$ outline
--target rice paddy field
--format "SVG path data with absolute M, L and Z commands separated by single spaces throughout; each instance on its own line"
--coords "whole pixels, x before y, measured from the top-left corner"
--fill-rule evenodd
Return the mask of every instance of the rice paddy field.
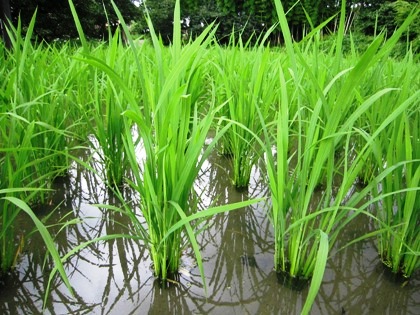
M 364 52 L 352 41 L 350 53 L 342 53 L 345 24 L 344 3 L 334 44 L 326 49 L 321 43 L 323 23 L 298 43 L 293 43 L 281 3 L 275 2 L 284 41 L 282 48 L 267 45 L 270 30 L 253 45 L 233 38 L 228 46 L 220 46 L 214 38 L 217 25 L 208 25 L 199 37 L 184 43 L 181 38 L 179 1 L 176 2 L 172 45 L 164 47 L 149 22 L 151 39 L 141 44 L 129 35 L 126 25 L 101 43 L 87 41 L 73 5 L 72 10 L 81 43 L 32 43 L 33 20 L 24 38 L 20 25 L 11 31 L 14 46 L 10 51 L 0 45 L 0 314 L 163 314 L 167 313 L 218 314 L 418 314 L 420 310 L 420 98 L 419 59 L 408 47 L 405 57 L 396 61 L 389 54 L 419 13 L 415 11 L 392 36 L 378 35 Z M 126 31 L 129 44 L 123 43 L 119 31 Z

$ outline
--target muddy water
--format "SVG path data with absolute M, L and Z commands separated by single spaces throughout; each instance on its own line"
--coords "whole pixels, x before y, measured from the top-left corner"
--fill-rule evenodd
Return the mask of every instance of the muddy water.
M 271 224 L 267 218 L 265 204 L 257 204 L 248 208 L 216 216 L 210 220 L 202 223 L 206 227 L 198 237 L 202 250 L 207 288 L 206 294 L 193 256 L 189 247 L 185 248 L 179 277 L 173 285 L 164 288 L 154 278 L 150 268 L 151 262 L 141 239 L 118 238 L 107 242 L 96 242 L 76 253 L 65 264 L 74 292 L 73 298 L 66 287 L 56 278 L 52 284 L 45 314 L 266 314 L 299 314 L 306 297 L 307 289 L 296 292 L 279 284 L 273 268 L 274 247 Z M 379 263 L 374 241 L 368 240 L 331 253 L 323 283 L 310 314 L 420 314 L 420 272 L 416 273 L 409 283 L 397 283 L 390 280 Z M 66 253 L 82 242 L 108 234 L 126 234 L 130 229 L 130 223 L 119 213 L 107 211 L 92 204 L 118 204 L 118 200 L 107 190 L 98 178 L 74 166 L 70 176 L 59 183 L 54 202 L 61 202 L 61 206 L 56 210 L 48 222 L 83 218 L 82 222 L 75 223 L 62 230 L 58 226 L 50 228 L 56 236 L 60 252 Z M 48 280 L 48 273 L 43 272 L 43 265 L 48 270 L 52 264 L 44 261 L 44 247 L 36 233 L 31 239 L 15 270 L 8 275 L 0 286 L 0 314 L 42 314 L 42 303 Z M 205 164 L 194 189 L 200 193 L 199 207 L 203 208 L 212 204 L 222 204 L 267 195 L 267 189 L 262 180 L 258 167 L 254 171 L 253 181 L 247 192 L 239 192 L 231 187 L 226 159 L 215 154 Z M 336 248 L 372 229 L 372 223 L 361 217 L 346 228 Z M 128 189 L 124 194 L 127 200 L 137 199 Z M 31 227 L 23 216 L 20 221 L 28 232 Z M 50 209 L 46 208 L 38 210 L 48 213 Z

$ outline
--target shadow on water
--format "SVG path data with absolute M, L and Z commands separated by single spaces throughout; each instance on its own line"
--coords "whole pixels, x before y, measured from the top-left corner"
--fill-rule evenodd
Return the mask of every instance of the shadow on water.
M 60 280 L 54 279 L 45 313 L 54 314 L 299 314 L 308 292 L 307 288 L 297 292 L 280 285 L 273 267 L 274 245 L 271 224 L 266 213 L 267 205 L 258 204 L 232 212 L 220 214 L 202 223 L 203 232 L 197 237 L 202 251 L 207 287 L 207 297 L 190 247 L 185 247 L 178 282 L 164 288 L 154 278 L 150 267 L 151 262 L 141 240 L 129 238 L 119 238 L 105 242 L 94 243 L 72 256 L 65 266 L 75 293 L 73 298 Z M 417 272 L 408 284 L 390 282 L 379 263 L 374 241 L 366 240 L 332 253 L 328 263 L 322 286 L 310 314 L 420 314 L 420 276 Z M 74 166 L 69 176 L 57 182 L 57 192 L 52 203 L 62 203 L 49 218 L 50 223 L 78 218 L 83 220 L 61 230 L 59 226 L 49 228 L 56 239 L 59 251 L 64 254 L 81 243 L 106 234 L 126 234 L 133 230 L 130 221 L 120 213 L 96 207 L 91 204 L 109 204 L 119 206 L 119 201 L 105 186 L 99 178 L 86 171 Z M 48 271 L 51 267 L 50 262 L 44 261 L 45 249 L 38 235 L 33 234 L 17 267 L 4 278 L 0 286 L 0 314 L 41 314 L 43 297 L 47 287 Z M 267 195 L 267 190 L 257 165 L 253 172 L 253 179 L 247 191 L 238 192 L 231 184 L 230 175 L 226 158 L 214 154 L 205 163 L 195 186 L 199 208 Z M 337 244 L 336 248 L 372 229 L 372 224 L 365 217 L 360 217 L 348 226 Z M 128 188 L 124 193 L 127 200 L 137 200 Z M 24 228 L 29 232 L 33 227 L 29 225 Z

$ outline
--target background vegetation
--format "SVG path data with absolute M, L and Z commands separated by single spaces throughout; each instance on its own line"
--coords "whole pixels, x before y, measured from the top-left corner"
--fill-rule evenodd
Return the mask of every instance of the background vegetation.
M 233 30 L 245 40 L 253 36 L 257 37 L 266 31 L 278 21 L 273 0 L 186 0 L 181 2 L 181 19 L 184 36 L 191 35 L 195 36 L 202 32 L 205 26 L 215 21 L 218 26 L 216 36 L 220 42 L 227 43 Z M 77 38 L 77 33 L 67 1 L 39 0 L 2 0 L 0 10 L 6 13 L 10 4 L 11 18 L 15 25 L 20 15 L 24 31 L 28 25 L 33 13 L 37 9 L 36 28 L 34 32 L 37 37 L 48 41 L 59 39 Z M 419 6 L 420 0 L 401 0 L 393 1 L 371 0 L 364 1 L 352 0 L 346 2 L 346 33 L 350 30 L 366 36 L 372 36 L 384 29 L 389 35 L 400 25 L 414 8 Z M 175 0 L 154 1 L 150 0 L 136 1 L 126 0 L 115 1 L 125 20 L 140 34 L 150 34 L 144 13 L 148 10 L 156 32 L 161 35 L 164 43 L 169 43 L 172 36 L 173 23 L 172 23 Z M 300 40 L 312 27 L 319 24 L 340 11 L 340 1 L 330 0 L 283 0 L 281 2 L 284 8 L 292 37 L 296 40 Z M 118 18 L 112 9 L 111 1 L 75 0 L 75 5 L 86 36 L 90 38 L 107 38 L 107 23 L 114 28 L 118 26 Z M 420 22 L 418 21 L 412 25 L 406 38 L 414 42 L 417 52 L 419 45 L 418 36 L 420 32 Z M 338 26 L 338 19 L 332 19 L 324 30 L 324 35 L 337 30 Z M 283 41 L 279 27 L 271 33 L 271 42 L 279 43 Z
M 11 17 L 14 25 L 20 17 L 24 29 L 26 29 L 36 9 L 37 10 L 36 27 L 34 30 L 34 35 L 41 39 L 49 41 L 57 39 L 64 39 L 77 38 L 78 36 L 75 24 L 69 6 L 68 1 L 64 0 L 60 1 L 42 0 L 38 1 L 28 0 L 10 0 Z M 108 33 L 107 23 L 112 26 L 117 25 L 118 18 L 112 9 L 111 1 L 99 1 L 90 0 L 86 1 L 75 1 L 75 6 L 80 15 L 80 19 L 86 35 L 91 38 L 104 38 Z M 140 18 L 140 13 L 137 7 L 129 0 L 118 0 L 115 1 L 127 20 L 135 20 Z

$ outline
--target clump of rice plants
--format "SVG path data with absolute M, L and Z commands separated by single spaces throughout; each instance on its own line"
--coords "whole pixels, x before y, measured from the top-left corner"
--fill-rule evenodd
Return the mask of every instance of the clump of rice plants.
M 16 29 L 8 29 L 12 42 L 12 48 L 4 53 L 5 58 L 0 70 L 5 80 L 1 82 L 2 88 L 0 96 L 0 257 L 0 274 L 4 274 L 14 267 L 23 250 L 26 235 L 20 229 L 18 218 L 24 213 L 33 221 L 37 230 L 46 244 L 47 252 L 51 257 L 67 288 L 72 290 L 65 272 L 61 258 L 47 229 L 33 211 L 33 206 L 48 203 L 47 199 L 51 194 L 52 183 L 56 177 L 64 174 L 70 164 L 68 149 L 71 138 L 76 136 L 70 132 L 74 123 L 68 120 L 67 99 L 65 93 L 67 86 L 62 84 L 67 75 L 58 72 L 63 68 L 55 66 L 60 63 L 59 54 L 54 54 L 52 49 L 41 45 L 33 46 L 31 40 L 35 19 L 34 15 L 23 39 L 20 20 Z
M 378 239 L 378 249 L 382 262 L 396 275 L 400 275 L 409 278 L 415 270 L 420 269 L 420 232 L 419 228 L 420 216 L 420 197 L 419 193 L 420 179 L 420 142 L 419 138 L 420 118 L 420 113 L 418 109 L 414 109 L 411 113 L 404 112 L 400 117 L 393 122 L 389 132 L 384 132 L 382 140 L 382 154 L 385 158 L 380 166 L 383 171 L 391 166 L 400 165 L 395 170 L 386 176 L 376 187 L 373 197 L 384 196 L 376 204 L 377 215 L 381 223 Z
M 124 125 L 122 113 L 126 108 L 122 92 L 115 92 L 115 87 L 112 82 L 105 73 L 94 68 L 92 80 L 93 84 L 92 107 L 91 113 L 93 117 L 93 123 L 90 130 L 99 144 L 99 149 L 107 183 L 111 186 L 118 186 L 122 184 L 127 165 L 126 157 L 124 153 L 124 145 L 122 139 L 124 132 Z M 110 38 L 110 46 L 105 51 L 109 54 L 103 58 L 111 69 L 128 69 L 126 62 L 130 60 L 127 55 L 122 58 L 117 57 L 123 55 L 125 49 L 121 43 L 118 28 L 116 34 Z M 126 77 L 132 77 L 134 73 L 127 73 Z M 134 87 L 133 83 L 128 85 Z M 101 46 L 97 50 L 102 50 Z M 91 54 L 95 55 L 95 51 Z
M 265 45 L 265 39 L 269 36 L 269 31 L 256 47 L 249 47 L 240 40 L 238 44 L 232 43 L 232 47 L 224 48 L 217 46 L 217 57 L 213 64 L 216 68 L 216 82 L 217 98 L 220 103 L 225 103 L 220 113 L 228 121 L 234 122 L 221 139 L 220 152 L 230 157 L 232 162 L 233 175 L 232 182 L 238 188 L 246 188 L 249 184 L 252 168 L 260 157 L 255 139 L 252 134 L 261 135 L 262 131 L 261 124 L 257 112 L 257 106 L 264 117 L 268 117 L 275 98 L 276 70 L 271 61 L 271 52 Z
M 279 74 L 280 80 L 279 105 L 274 123 L 274 131 L 269 131 L 270 124 L 266 124 L 265 133 L 265 154 L 267 162 L 268 182 L 271 193 L 271 203 L 270 216 L 273 222 L 275 237 L 275 251 L 274 264 L 277 271 L 288 275 L 292 282 L 296 279 L 311 280 L 311 286 L 307 301 L 302 312 L 307 314 L 321 282 L 329 250 L 334 244 L 340 232 L 347 222 L 360 213 L 364 212 L 364 208 L 357 209 L 358 202 L 369 193 L 369 188 L 349 199 L 348 194 L 363 166 L 363 162 L 370 153 L 366 144 L 353 161 L 348 158 L 351 151 L 351 140 L 355 131 L 360 133 L 354 125 L 372 105 L 380 101 L 383 96 L 396 90 L 391 88 L 382 88 L 370 95 L 362 95 L 358 92 L 367 70 L 388 54 L 391 48 L 415 15 L 411 16 L 407 21 L 386 43 L 382 44 L 383 36 L 378 36 L 364 54 L 354 60 L 354 66 L 342 69 L 341 53 L 330 52 L 330 57 L 334 58 L 332 71 L 336 71 L 331 79 L 327 80 L 328 76 L 315 74 L 309 63 L 315 64 L 319 55 L 317 29 L 312 32 L 308 40 L 313 40 L 313 54 L 301 51 L 297 45 L 293 45 L 281 2 L 276 0 L 276 6 L 285 41 L 291 68 L 288 73 L 280 68 Z M 345 4 L 343 0 L 339 32 L 336 46 L 339 50 L 343 35 Z M 385 128 L 396 116 L 392 113 L 383 117 L 381 128 Z M 412 98 L 397 105 L 399 111 L 410 106 Z M 315 198 L 320 182 L 323 185 L 318 199 Z M 338 149 L 344 150 L 342 158 L 336 154 Z M 297 108 L 297 113 L 290 112 L 288 108 Z M 337 188 L 334 182 L 338 177 L 340 182 Z M 307 100 L 313 100 L 313 104 L 306 104 Z M 369 140 L 376 139 L 377 134 Z
M 127 53 L 131 52 L 123 46 L 119 27 L 113 35 L 109 30 L 108 44 L 105 43 L 92 48 L 87 42 L 73 3 L 69 1 L 71 9 L 82 44 L 82 49 L 79 54 L 74 57 L 81 71 L 85 71 L 85 75 L 76 77 L 77 84 L 76 97 L 79 102 L 85 102 L 82 117 L 85 121 L 88 128 L 90 144 L 96 151 L 99 157 L 105 181 L 111 187 L 122 186 L 125 172 L 127 168 L 127 163 L 122 138 L 124 133 L 124 126 L 122 114 L 131 100 L 126 100 L 124 90 L 117 88 L 106 72 L 111 71 L 117 76 L 123 71 L 127 71 L 122 77 L 128 80 L 124 82 L 125 89 L 129 86 L 134 89 L 136 85 L 133 79 L 137 77 L 133 72 L 134 67 L 130 66 L 136 64 Z M 92 89 L 86 89 L 86 86 L 92 86 Z
M 361 86 L 359 92 L 360 96 L 371 94 L 385 86 L 398 88 L 398 93 L 390 93 L 384 96 L 379 103 L 373 104 L 373 106 L 365 112 L 357 122 L 357 126 L 367 134 L 373 134 L 378 126 L 382 123 L 384 118 L 392 113 L 395 109 L 397 105 L 402 103 L 413 94 L 417 92 L 420 86 L 419 84 L 415 84 L 418 70 L 419 68 L 418 64 L 414 62 L 412 53 L 408 51 L 403 62 L 391 59 L 384 58 L 375 64 L 368 72 L 366 78 L 366 83 Z M 366 185 L 381 172 L 383 162 L 378 162 L 381 160 L 377 155 L 381 155 L 378 149 L 382 146 L 380 142 L 383 141 L 382 137 L 378 137 L 374 140 L 379 143 L 373 147 L 372 153 L 366 158 L 365 165 L 367 166 L 362 169 L 359 175 L 359 183 Z M 364 143 L 363 135 L 359 134 L 355 140 L 356 152 L 363 147 Z
M 219 109 L 215 104 L 214 88 L 210 99 L 203 104 L 199 95 L 203 93 L 199 83 L 202 79 L 199 69 L 202 65 L 205 48 L 213 39 L 215 29 L 211 24 L 193 41 L 181 46 L 180 7 L 178 0 L 175 7 L 173 44 L 168 48 L 164 47 L 155 33 L 150 18 L 148 22 L 154 48 L 142 47 L 147 53 L 139 54 L 123 21 L 123 27 L 130 42 L 130 47 L 135 54 L 136 75 L 140 77 L 140 93 L 129 89 L 119 74 L 104 61 L 85 53 L 83 57 L 85 62 L 104 72 L 112 83 L 114 98 L 120 88 L 129 107 L 121 113 L 124 119 L 123 136 L 124 149 L 131 173 L 127 180 L 130 186 L 138 193 L 141 218 L 136 211 L 136 205 L 132 202 L 125 204 L 126 213 L 134 222 L 136 235 L 145 240 L 150 252 L 155 276 L 164 281 L 176 277 L 185 240 L 183 236 L 181 227 L 185 226 L 188 238 L 194 249 L 202 275 L 203 273 L 199 250 L 190 221 L 218 211 L 225 211 L 250 204 L 255 200 L 201 212 L 199 216 L 194 216 L 194 208 L 189 204 L 190 196 L 193 191 L 193 184 L 202 165 L 222 134 L 229 126 L 224 127 L 213 139 L 209 145 L 206 140 L 214 119 Z M 123 19 L 115 5 L 114 7 L 122 22 Z M 201 106 L 206 107 L 207 113 L 201 112 Z M 76 22 L 81 30 L 75 13 Z
M 379 72 L 385 78 L 385 84 L 399 86 L 398 91 L 385 96 L 380 104 L 376 104 L 362 116 L 359 124 L 362 131 L 359 135 L 359 139 L 367 138 L 370 143 L 371 151 L 366 160 L 360 176 L 365 184 L 372 184 L 372 193 L 377 217 L 378 249 L 382 262 L 396 275 L 401 275 L 407 278 L 419 267 L 418 248 L 420 233 L 417 227 L 419 222 L 418 178 L 419 168 L 419 112 L 415 96 L 419 94 L 417 86 L 408 82 L 415 82 L 419 67 L 413 61 L 413 54 L 408 50 L 403 63 L 384 61 L 378 63 L 372 75 L 378 76 Z M 384 117 L 394 117 L 389 128 L 382 130 L 378 129 L 384 122 Z M 368 88 L 372 88 L 372 84 L 383 85 L 384 80 L 378 81 L 371 79 Z M 359 141 L 356 145 L 363 146 L 363 142 Z M 409 100 L 415 101 L 411 106 Z M 401 86 L 400 82 L 405 82 Z M 402 104 L 407 104 L 404 108 Z M 378 135 L 372 138 L 374 134 Z
M 37 149 L 32 151 L 33 161 L 38 160 L 32 165 L 36 172 L 31 176 L 35 177 L 48 173 L 53 177 L 64 175 L 69 166 L 68 151 L 72 139 L 77 138 L 72 132 L 74 127 L 79 126 L 78 122 L 70 119 L 73 109 L 70 105 L 70 97 L 67 93 L 71 76 L 69 69 L 63 66 L 68 65 L 67 59 L 63 58 L 61 52 L 54 49 L 50 46 L 39 45 L 35 46 L 31 44 L 31 37 L 34 26 L 36 14 L 35 14 L 28 28 L 25 39 L 23 39 L 20 21 L 17 28 L 9 31 L 12 40 L 13 48 L 7 52 L 7 58 L 4 65 L 7 71 L 3 85 L 3 98 L 5 102 L 1 112 L 6 115 L 5 120 L 12 120 L 17 123 L 9 123 L 6 132 L 11 134 L 10 147 L 18 144 L 11 142 L 23 137 L 23 133 L 28 127 L 28 131 L 32 132 L 30 145 Z
M 181 230 L 177 230 L 168 236 L 165 235 L 172 226 L 182 219 L 181 215 L 188 216 L 192 210 L 188 203 L 195 179 L 202 164 L 214 145 L 208 146 L 206 150 L 202 151 L 215 114 L 217 110 L 211 103 L 208 108 L 209 112 L 203 117 L 199 116 L 199 103 L 193 101 L 191 90 L 194 78 L 194 74 L 205 51 L 204 49 L 212 39 L 214 31 L 209 27 L 193 42 L 181 47 L 179 23 L 179 0 L 175 8 L 174 37 L 169 56 L 163 58 L 164 47 L 153 32 L 153 26 L 149 22 L 155 54 L 150 60 L 142 59 L 142 69 L 155 69 L 154 80 L 145 80 L 142 92 L 143 101 L 149 112 L 134 108 L 123 114 L 136 124 L 145 154 L 144 160 L 139 164 L 131 133 L 127 129 L 125 140 L 126 149 L 133 176 L 131 184 L 140 194 L 140 208 L 147 224 L 147 237 L 155 275 L 165 281 L 175 275 L 178 271 L 182 250 Z M 154 62 L 152 67 L 147 66 L 146 62 Z M 151 73 L 142 73 L 146 78 Z

